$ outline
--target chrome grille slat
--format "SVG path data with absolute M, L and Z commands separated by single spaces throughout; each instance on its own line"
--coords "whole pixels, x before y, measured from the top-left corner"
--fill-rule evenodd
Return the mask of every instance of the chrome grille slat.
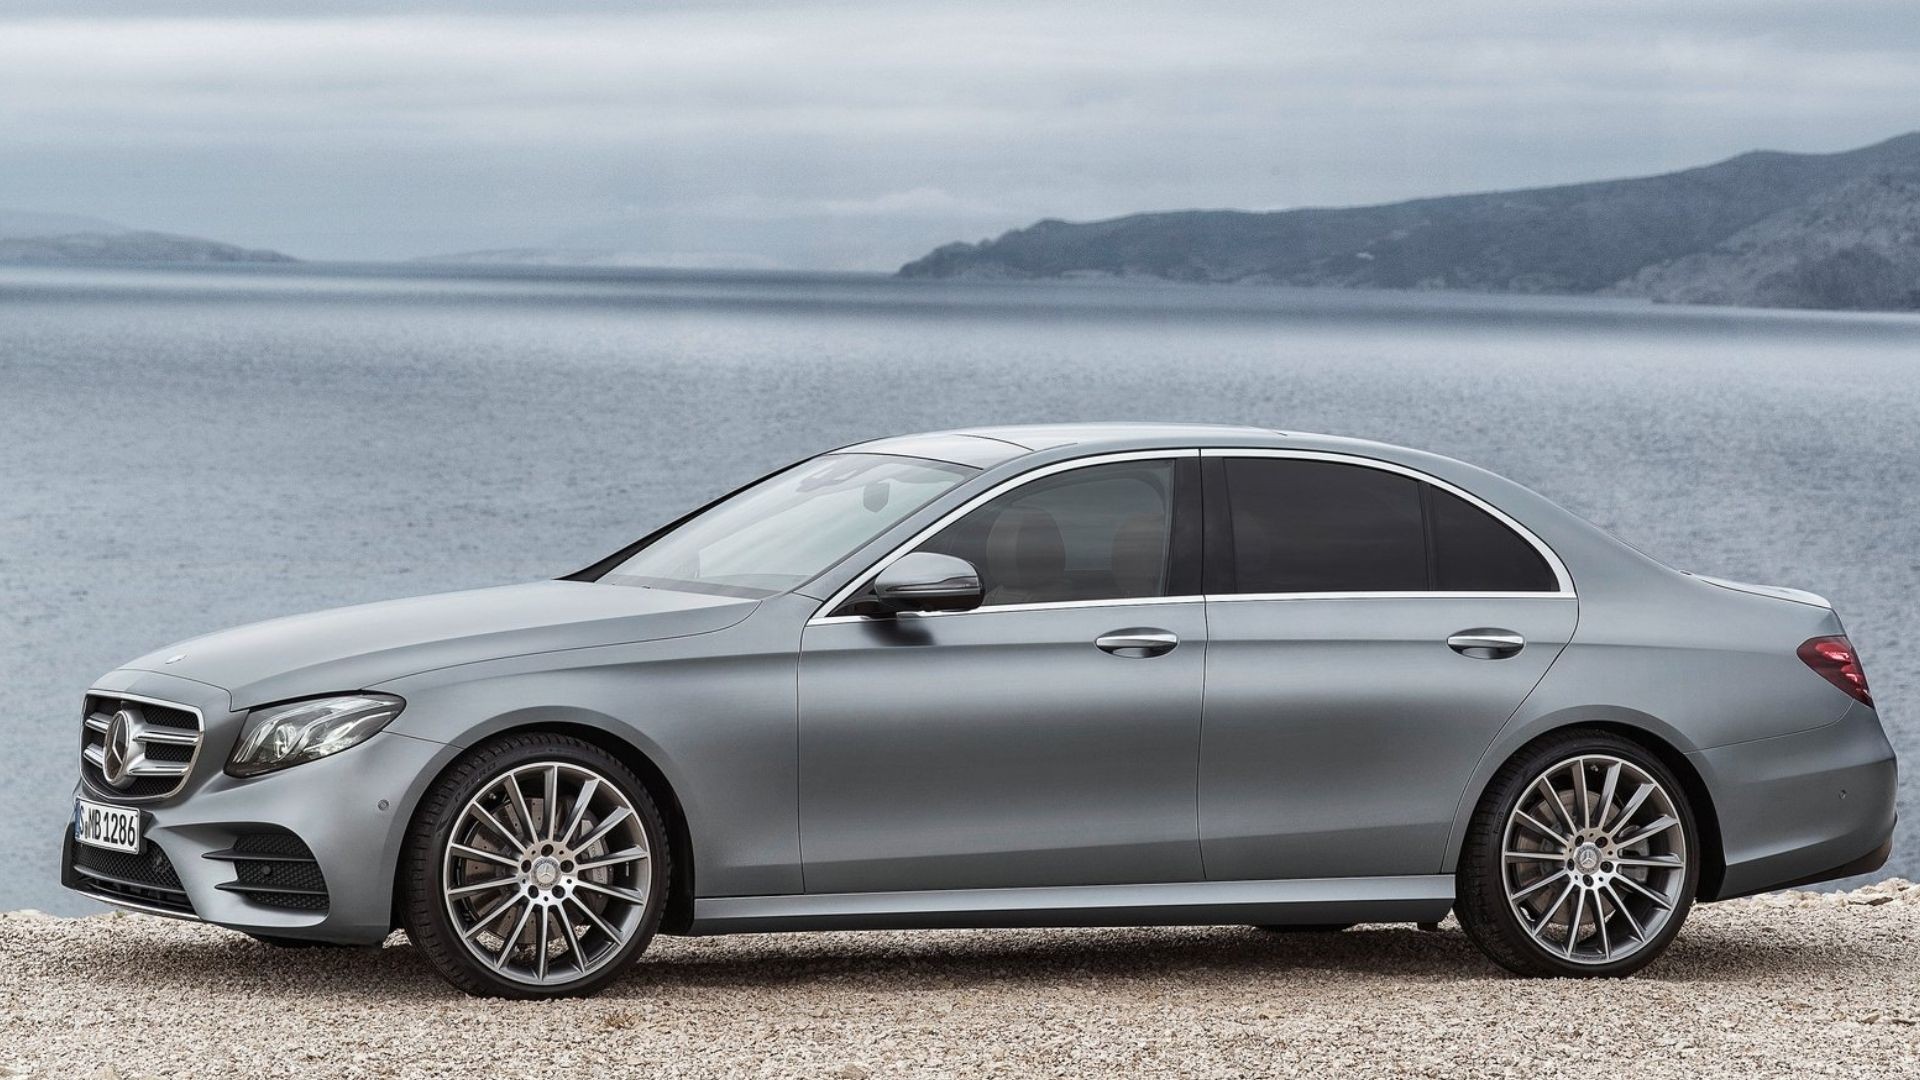
M 185 763 L 191 761 L 194 753 L 194 746 L 149 743 L 147 747 L 147 757 L 151 760 Z
M 197 747 L 201 739 L 197 732 L 188 732 L 149 727 L 144 734 L 144 739 L 149 745 L 156 744 Z
M 88 693 L 83 710 L 82 743 L 82 775 L 86 786 L 95 794 L 117 802 L 136 803 L 168 798 L 178 792 L 192 772 L 203 736 L 203 717 L 194 706 L 131 694 L 95 691 Z M 120 721 L 123 739 L 116 753 L 110 753 L 109 739 L 115 737 L 116 716 L 124 709 L 129 715 Z M 119 786 L 107 780 L 109 766 L 122 769 Z M 113 759 L 123 755 L 125 764 Z

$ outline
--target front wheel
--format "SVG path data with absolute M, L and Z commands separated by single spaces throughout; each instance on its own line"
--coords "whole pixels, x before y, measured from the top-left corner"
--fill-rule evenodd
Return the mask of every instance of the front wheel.
M 1699 875 L 1699 846 L 1694 814 L 1676 777 L 1652 754 L 1634 742 L 1601 730 L 1574 730 L 1545 738 L 1517 755 L 1496 774 L 1472 820 L 1457 875 L 1457 916 L 1470 938 L 1499 965 L 1524 976 L 1624 976 L 1639 970 L 1662 953 L 1679 931 L 1691 906 Z
M 403 922 L 411 938 L 448 982 L 471 994 L 514 998 L 575 996 L 592 993 L 616 977 L 646 948 L 659 923 L 669 880 L 669 854 L 660 813 L 637 776 L 604 750 L 568 735 L 535 733 L 502 737 L 473 750 L 434 784 L 408 830 L 402 862 Z

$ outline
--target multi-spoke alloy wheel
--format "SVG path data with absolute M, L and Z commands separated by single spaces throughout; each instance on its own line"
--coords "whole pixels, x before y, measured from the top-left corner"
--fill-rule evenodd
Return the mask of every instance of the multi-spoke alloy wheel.
M 1682 791 L 1670 773 L 1640 747 L 1608 733 L 1561 735 L 1509 764 L 1497 777 L 1479 814 L 1460 869 L 1461 922 L 1498 963 L 1528 974 L 1626 974 L 1649 962 L 1671 939 L 1688 910 L 1697 880 L 1693 820 Z
M 414 830 L 422 850 L 411 851 L 407 929 L 442 969 L 457 968 L 456 983 L 473 992 L 525 996 L 582 993 L 598 986 L 641 950 L 657 925 L 666 875 L 658 812 L 635 777 L 597 748 L 567 737 L 531 735 L 503 740 L 478 752 L 437 787 L 423 811 L 440 818 Z
M 1534 940 L 1577 963 L 1602 964 L 1628 956 L 1656 938 L 1679 903 L 1687 867 L 1687 848 L 1671 796 L 1639 766 L 1610 755 L 1583 755 L 1558 763 L 1541 774 L 1509 815 L 1503 855 L 1506 898 Z
M 443 894 L 462 941 L 477 958 L 509 978 L 541 985 L 573 981 L 592 972 L 618 953 L 632 937 L 646 909 L 649 889 L 647 837 L 629 800 L 604 777 L 586 768 L 556 760 L 517 767 L 496 779 L 466 804 L 444 855 Z

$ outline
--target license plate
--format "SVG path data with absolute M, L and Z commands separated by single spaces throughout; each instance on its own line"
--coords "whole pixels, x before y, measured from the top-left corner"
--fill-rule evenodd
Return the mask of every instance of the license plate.
M 76 799 L 73 821 L 73 835 L 77 842 L 100 848 L 138 854 L 141 846 L 141 814 L 135 810 Z

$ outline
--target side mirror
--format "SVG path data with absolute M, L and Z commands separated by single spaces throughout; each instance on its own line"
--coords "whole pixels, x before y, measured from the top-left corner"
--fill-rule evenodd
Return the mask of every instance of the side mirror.
M 974 566 L 964 559 L 930 552 L 912 552 L 894 561 L 877 575 L 872 585 L 874 598 L 886 612 L 920 611 L 925 612 L 972 610 L 982 602 L 983 592 L 979 576 Z

